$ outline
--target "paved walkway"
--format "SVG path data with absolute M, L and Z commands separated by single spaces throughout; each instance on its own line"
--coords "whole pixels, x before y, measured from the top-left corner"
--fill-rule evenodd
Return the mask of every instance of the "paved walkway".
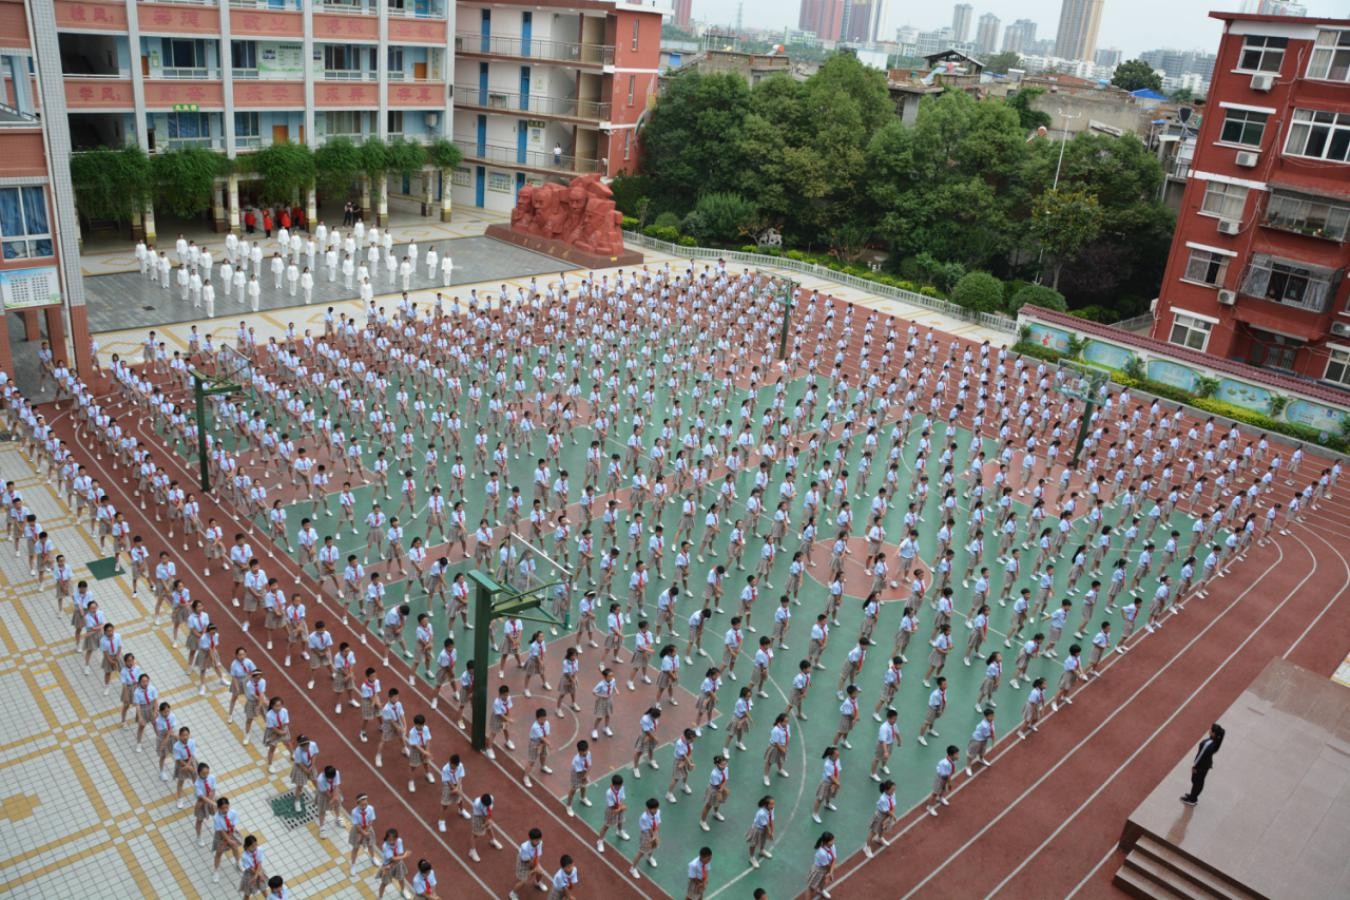
M 50 579 L 41 590 L 7 543 L 0 551 L 0 694 L 6 698 L 5 732 L 0 745 L 0 896 L 20 898 L 161 896 L 238 898 L 239 871 L 222 862 L 221 884 L 211 883 L 211 849 L 196 846 L 192 811 L 175 808 L 172 785 L 159 779 L 151 737 L 145 753 L 133 752 L 135 727 L 118 728 L 119 691 L 104 695 L 97 657 L 91 674 L 84 674 L 82 656 L 73 651 L 69 600 L 58 616 Z M 185 674 L 185 656 L 169 642 L 168 628 L 151 626 L 153 600 L 148 591 L 132 598 L 127 576 L 96 580 L 87 565 L 101 556 L 94 541 L 13 443 L 0 444 L 0 468 L 18 487 L 80 579 L 89 579 L 93 594 L 130 650 L 198 742 L 199 757 L 211 765 L 221 793 L 229 797 L 245 833 L 256 834 L 265 850 L 267 872 L 285 877 L 294 897 L 374 898 L 377 882 L 349 880 L 339 858 L 346 841 L 319 841 L 316 824 L 303 817 L 296 823 L 275 815 L 271 804 L 287 790 L 286 773 L 267 774 L 257 739 L 245 748 L 225 717 L 228 693 L 216 690 L 201 698 Z

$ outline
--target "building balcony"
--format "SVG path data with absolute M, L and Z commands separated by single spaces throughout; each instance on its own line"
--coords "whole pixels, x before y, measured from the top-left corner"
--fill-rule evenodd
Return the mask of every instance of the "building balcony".
M 328 81 L 343 81 L 354 82 L 368 81 L 373 82 L 379 80 L 377 71 L 357 70 L 346 70 L 324 69 L 321 80 Z
M 454 97 L 457 106 L 466 109 L 475 109 L 499 113 L 528 113 L 530 117 L 555 118 L 593 122 L 608 122 L 612 104 L 595 101 L 530 95 L 465 87 L 456 87 Z
M 143 86 L 145 106 L 149 109 L 170 109 L 187 105 L 204 109 L 224 109 L 223 82 L 218 80 L 154 79 L 146 79 Z
M 437 2 L 406 2 L 399 6 L 389 5 L 387 10 L 389 18 L 446 19 L 446 12 L 444 4 Z M 376 0 L 320 0 L 315 5 L 317 11 L 350 15 L 373 15 L 377 13 L 378 7 Z
M 458 139 L 454 143 L 462 152 L 465 161 L 528 171 L 546 175 L 556 175 L 573 177 L 600 171 L 600 160 L 564 155 L 557 159 L 551 152 L 532 151 L 504 145 L 488 144 L 479 145 L 475 141 Z
M 303 11 L 302 0 L 230 0 L 229 4 L 232 8 L 241 9 L 274 10 L 282 10 Z
M 567 66 L 590 67 L 614 66 L 615 46 L 550 40 L 526 39 L 520 37 L 458 33 L 455 37 L 456 54 L 464 56 L 486 56 L 525 61 L 544 62 Z

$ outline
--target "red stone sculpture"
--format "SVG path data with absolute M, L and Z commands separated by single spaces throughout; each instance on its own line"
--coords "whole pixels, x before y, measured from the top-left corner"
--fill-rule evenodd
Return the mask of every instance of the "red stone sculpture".
M 604 255 L 615 255 L 623 252 L 622 217 L 614 204 L 612 192 L 596 173 L 575 178 L 569 185 L 552 183 L 536 186 L 525 186 L 518 193 L 516 205 L 511 214 L 511 229 L 516 232 L 565 242 L 589 253 Z

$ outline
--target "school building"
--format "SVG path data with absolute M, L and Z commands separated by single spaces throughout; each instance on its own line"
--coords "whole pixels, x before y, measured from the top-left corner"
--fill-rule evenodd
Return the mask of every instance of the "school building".
M 1152 337 L 1194 350 L 1343 389 L 1350 389 L 1350 215 L 1350 21 L 1334 19 L 1213 12 L 1225 27 L 1155 316 Z
M 367 217 L 384 222 L 391 197 L 420 201 L 422 214 L 449 217 L 453 202 L 508 212 L 520 187 L 596 172 L 609 176 L 637 168 L 637 131 L 655 95 L 662 19 L 672 13 L 672 0 L 537 0 L 463 4 L 448 0 L 54 0 L 0 0 L 0 287 L 9 316 L 0 340 L 0 369 L 13 370 L 7 331 L 18 328 L 28 341 L 48 336 L 58 346 L 71 334 L 77 362 L 88 352 L 78 254 L 81 237 L 121 233 L 120 226 L 77 216 L 70 178 L 70 154 L 92 149 L 137 146 L 151 156 L 180 148 L 205 148 L 234 159 L 276 144 L 301 144 L 316 149 L 333 138 L 455 142 L 465 158 L 448 179 L 436 167 L 353 186 Z M 236 173 L 217 178 L 210 221 L 216 231 L 239 230 L 245 208 L 257 198 L 256 179 Z M 151 202 L 132 224 L 132 234 L 154 241 L 184 227 Z M 300 200 L 308 215 L 349 198 L 317 197 L 313 188 Z

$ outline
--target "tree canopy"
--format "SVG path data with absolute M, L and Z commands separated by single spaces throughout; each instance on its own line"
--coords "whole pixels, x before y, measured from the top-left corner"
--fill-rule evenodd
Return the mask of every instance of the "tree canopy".
M 1161 91 L 1162 87 L 1162 80 L 1160 75 L 1147 63 L 1140 59 L 1133 59 L 1122 62 L 1118 65 L 1111 79 L 1113 85 L 1127 91 L 1146 89 Z
M 1173 214 L 1158 201 L 1163 177 L 1159 164 L 1137 137 L 1080 134 L 1065 144 L 1034 132 L 1049 118 L 1031 106 L 1037 90 L 1025 89 L 1008 100 L 978 100 L 955 88 L 923 100 L 912 128 L 899 122 L 882 73 L 865 67 L 850 54 L 834 54 L 805 82 L 775 75 L 750 88 L 739 75 L 686 73 L 673 77 L 642 132 L 642 172 L 615 182 L 615 198 L 624 213 L 647 222 L 675 222 L 694 239 L 739 247 L 746 236 L 771 226 L 783 233 L 785 246 L 852 261 L 868 248 L 890 250 L 890 269 L 948 293 L 967 272 L 988 273 L 1013 285 L 1042 280 L 1056 283 L 1071 309 L 1094 304 L 1131 316 L 1155 296 L 1170 241 Z

